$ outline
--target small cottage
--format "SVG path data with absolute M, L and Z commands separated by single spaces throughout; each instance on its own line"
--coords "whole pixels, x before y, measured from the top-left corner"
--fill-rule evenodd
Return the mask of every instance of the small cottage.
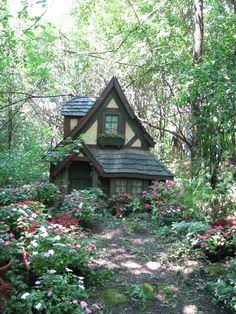
M 76 96 L 62 105 L 62 114 L 64 117 L 64 140 L 69 137 L 75 139 L 82 135 L 82 141 L 78 148 L 65 156 L 61 161 L 51 167 L 50 177 L 52 182 L 54 182 L 67 193 L 75 189 L 82 189 L 90 187 L 100 187 L 109 195 L 119 192 L 129 192 L 134 195 L 139 195 L 150 184 L 152 180 L 172 180 L 174 176 L 149 150 L 154 147 L 155 143 L 151 137 L 146 131 L 134 113 L 125 96 L 117 80 L 114 76 L 99 97 Z

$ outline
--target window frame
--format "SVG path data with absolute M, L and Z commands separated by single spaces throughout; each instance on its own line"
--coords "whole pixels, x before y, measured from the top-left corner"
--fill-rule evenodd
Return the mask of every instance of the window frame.
M 105 112 L 103 118 L 103 133 L 110 134 L 120 134 L 121 126 L 121 117 L 119 112 Z M 109 116 L 117 116 L 118 118 L 117 129 L 117 133 L 107 133 L 105 129 L 106 121 L 106 117 Z

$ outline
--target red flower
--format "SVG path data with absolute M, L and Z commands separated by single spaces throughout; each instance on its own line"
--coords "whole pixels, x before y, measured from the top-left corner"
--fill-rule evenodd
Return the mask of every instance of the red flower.
M 38 209 L 35 213 L 38 215 L 41 213 L 40 209 L 39 211 Z
M 12 233 L 7 234 L 10 236 L 8 237 L 14 238 L 14 234 Z
M 35 230 L 35 226 L 32 225 L 29 227 L 32 232 L 36 231 Z

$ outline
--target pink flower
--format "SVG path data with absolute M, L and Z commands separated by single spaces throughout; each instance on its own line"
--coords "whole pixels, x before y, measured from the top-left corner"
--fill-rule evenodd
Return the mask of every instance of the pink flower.
M 148 192 L 145 190 L 144 189 L 143 194 L 146 194 Z
M 168 193 L 168 189 L 165 188 L 163 192 L 164 193 Z
M 74 304 L 78 304 L 78 300 L 75 299 L 74 301 L 73 299 L 71 303 Z M 83 302 L 82 300 L 81 302 Z
M 150 207 L 151 205 L 147 203 L 145 203 L 144 206 L 146 209 Z
M 48 297 L 50 297 L 52 293 L 52 291 L 50 289 L 47 294 Z
M 88 307 L 88 304 L 84 301 L 80 301 L 80 306 L 83 310 L 84 309 Z
M 86 310 L 86 314 L 92 314 L 92 310 L 88 308 L 84 309 Z
M 99 310 L 100 310 L 100 308 L 98 304 L 94 303 L 92 306 L 94 309 Z

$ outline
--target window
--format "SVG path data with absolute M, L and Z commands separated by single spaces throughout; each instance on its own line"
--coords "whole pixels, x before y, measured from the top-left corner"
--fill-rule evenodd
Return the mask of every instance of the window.
M 134 195 L 138 195 L 142 194 L 143 190 L 143 186 L 144 184 L 143 180 L 136 179 L 132 179 L 131 182 L 131 194 Z
M 104 132 L 104 133 L 109 134 L 115 134 L 119 133 L 119 115 L 115 115 L 107 114 L 105 115 Z
M 115 184 L 115 193 L 122 193 L 127 192 L 127 180 L 125 179 L 116 179 Z
M 122 193 L 126 192 L 131 193 L 133 196 L 137 195 L 141 195 L 144 189 L 148 187 L 149 183 L 147 180 L 137 179 L 129 179 L 124 178 L 120 179 L 115 179 L 115 188 L 113 193 Z

